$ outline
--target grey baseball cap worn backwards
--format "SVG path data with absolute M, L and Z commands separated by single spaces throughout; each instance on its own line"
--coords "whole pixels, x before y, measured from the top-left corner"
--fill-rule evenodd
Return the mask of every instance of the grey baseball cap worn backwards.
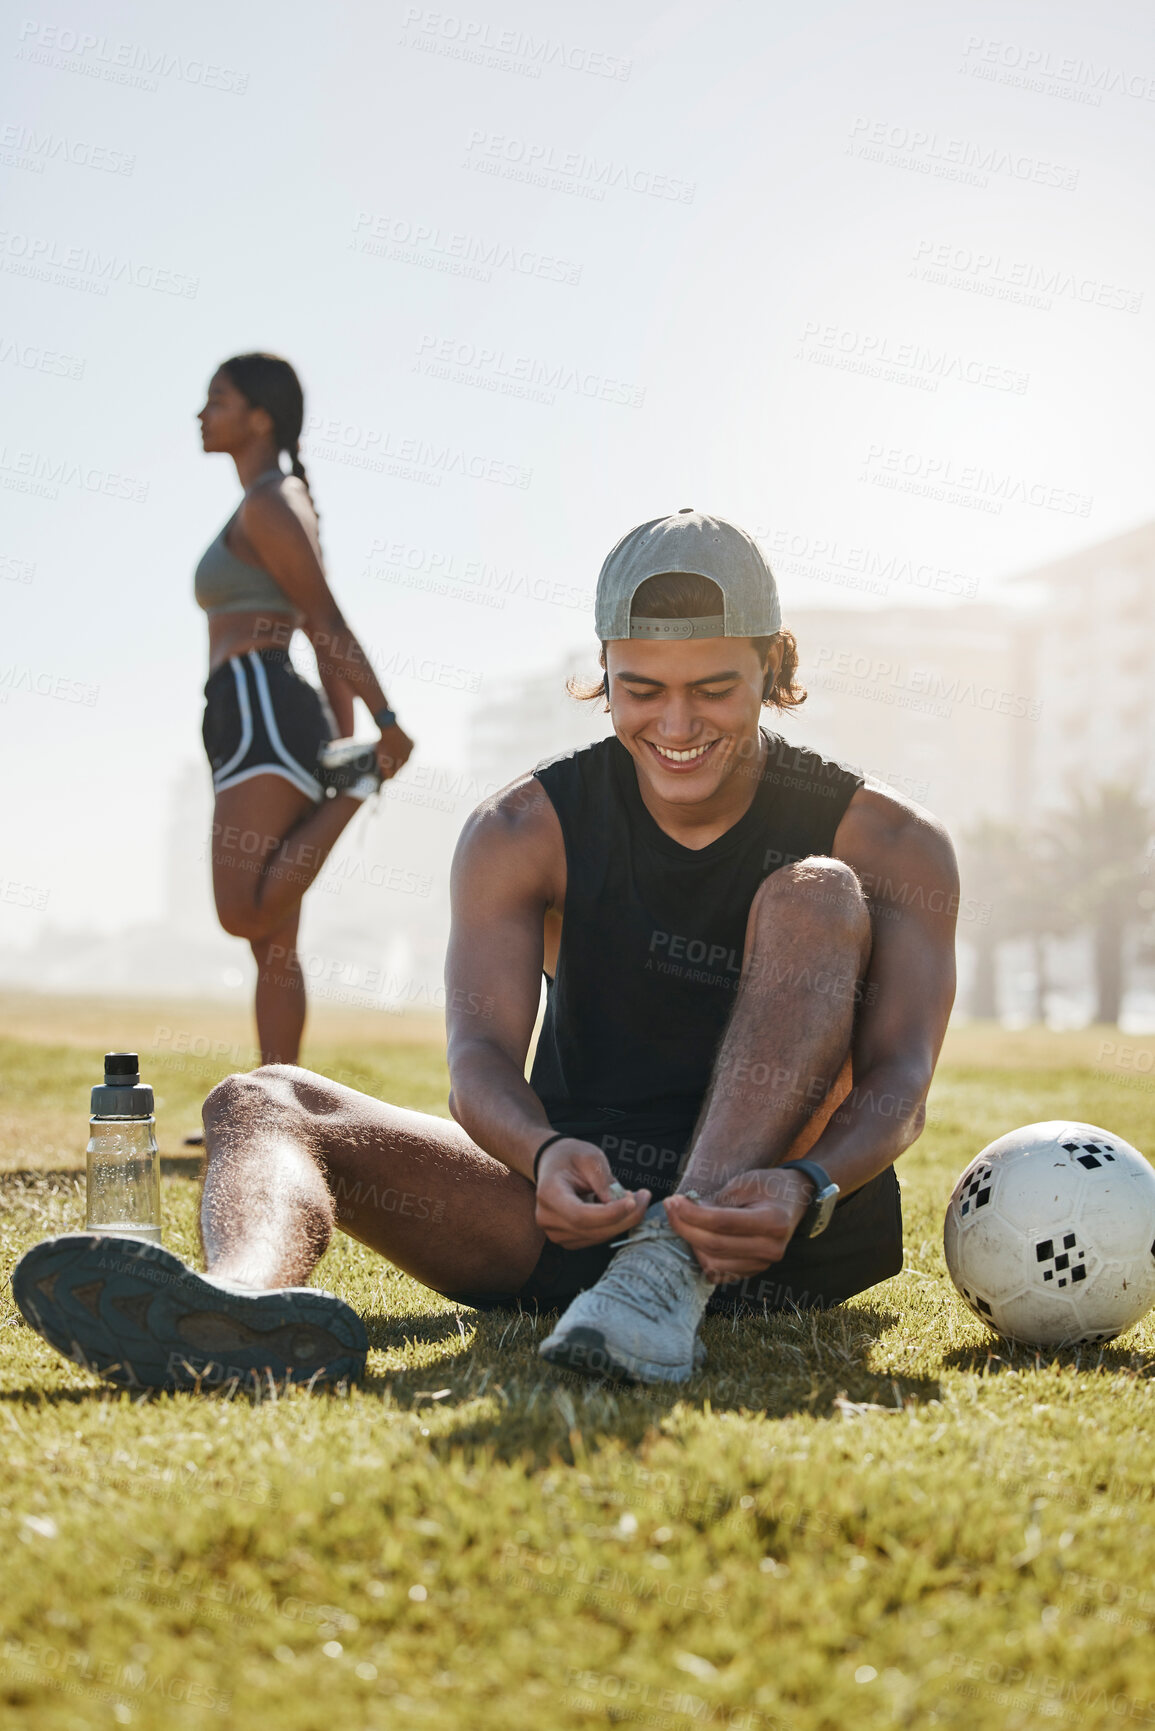
M 775 579 L 756 541 L 745 531 L 729 521 L 685 508 L 676 513 L 641 524 L 622 538 L 606 558 L 598 578 L 595 605 L 595 629 L 601 642 L 630 639 L 681 639 L 726 636 L 750 637 L 771 636 L 781 630 L 781 610 Z M 631 618 L 631 605 L 638 587 L 650 577 L 672 573 L 696 574 L 711 580 L 722 592 L 724 612 L 701 618 Z

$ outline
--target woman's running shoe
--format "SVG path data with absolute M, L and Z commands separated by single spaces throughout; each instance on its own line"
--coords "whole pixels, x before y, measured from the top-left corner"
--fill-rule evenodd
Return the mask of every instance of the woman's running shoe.
M 317 776 L 323 787 L 334 795 L 344 793 L 361 800 L 368 798 L 379 790 L 383 779 L 374 743 L 349 739 L 333 740 L 322 747 L 318 755 Z
M 60 1353 L 109 1381 L 132 1388 L 205 1389 L 236 1382 L 245 1387 L 331 1383 L 363 1376 L 368 1344 L 364 1324 L 351 1308 L 335 1296 L 309 1287 L 254 1291 L 232 1287 L 195 1272 L 164 1247 L 133 1238 L 76 1233 L 45 1240 L 23 1255 L 12 1275 L 13 1293 L 23 1318 Z

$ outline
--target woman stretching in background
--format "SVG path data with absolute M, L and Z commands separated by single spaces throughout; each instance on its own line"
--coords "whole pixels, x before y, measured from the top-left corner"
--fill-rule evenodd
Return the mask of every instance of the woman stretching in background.
M 225 932 L 248 939 L 257 964 L 256 1019 L 262 1062 L 297 1063 L 306 1011 L 305 984 L 295 951 L 302 897 L 360 804 L 403 766 L 413 750 L 328 586 L 320 550 L 318 522 L 298 448 L 303 421 L 303 392 L 295 371 L 284 358 L 253 352 L 228 359 L 214 374 L 199 418 L 204 451 L 232 456 L 244 492 L 240 506 L 204 554 L 196 570 L 195 595 L 208 617 L 210 655 L 203 733 L 216 793 L 212 837 L 213 886 L 218 915 Z M 376 746 L 334 755 L 343 761 L 328 770 L 317 759 L 332 737 L 353 732 L 354 698 L 360 696 L 381 732 Z M 289 643 L 296 629 L 304 630 L 314 647 L 327 703 L 290 665 Z M 280 468 L 281 452 L 289 454 L 291 475 Z

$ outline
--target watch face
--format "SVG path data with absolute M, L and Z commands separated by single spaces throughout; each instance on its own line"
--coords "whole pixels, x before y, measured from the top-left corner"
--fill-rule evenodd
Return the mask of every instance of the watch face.
M 809 1237 L 815 1237 L 825 1230 L 829 1223 L 840 1193 L 839 1187 L 831 1182 L 817 1192 L 811 1203 L 807 1216 L 810 1222 Z
M 805 1237 L 815 1237 L 825 1230 L 828 1225 L 836 1203 L 841 1193 L 838 1185 L 833 1182 L 825 1171 L 813 1162 L 801 1161 L 785 1163 L 803 1172 L 814 1187 L 814 1192 L 806 1209 L 796 1228 L 798 1234 Z

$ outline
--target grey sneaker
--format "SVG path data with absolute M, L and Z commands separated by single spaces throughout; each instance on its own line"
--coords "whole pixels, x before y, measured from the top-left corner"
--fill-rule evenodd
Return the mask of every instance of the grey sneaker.
M 327 742 L 318 753 L 317 776 L 328 795 L 345 793 L 363 801 L 379 790 L 383 779 L 377 758 L 375 743 L 345 739 Z
M 538 1352 L 551 1363 L 593 1376 L 650 1382 L 686 1380 L 705 1359 L 705 1349 L 697 1338 L 697 1330 L 713 1287 L 703 1273 L 689 1245 L 674 1232 L 662 1202 L 653 1203 L 600 1279 L 572 1302 Z

